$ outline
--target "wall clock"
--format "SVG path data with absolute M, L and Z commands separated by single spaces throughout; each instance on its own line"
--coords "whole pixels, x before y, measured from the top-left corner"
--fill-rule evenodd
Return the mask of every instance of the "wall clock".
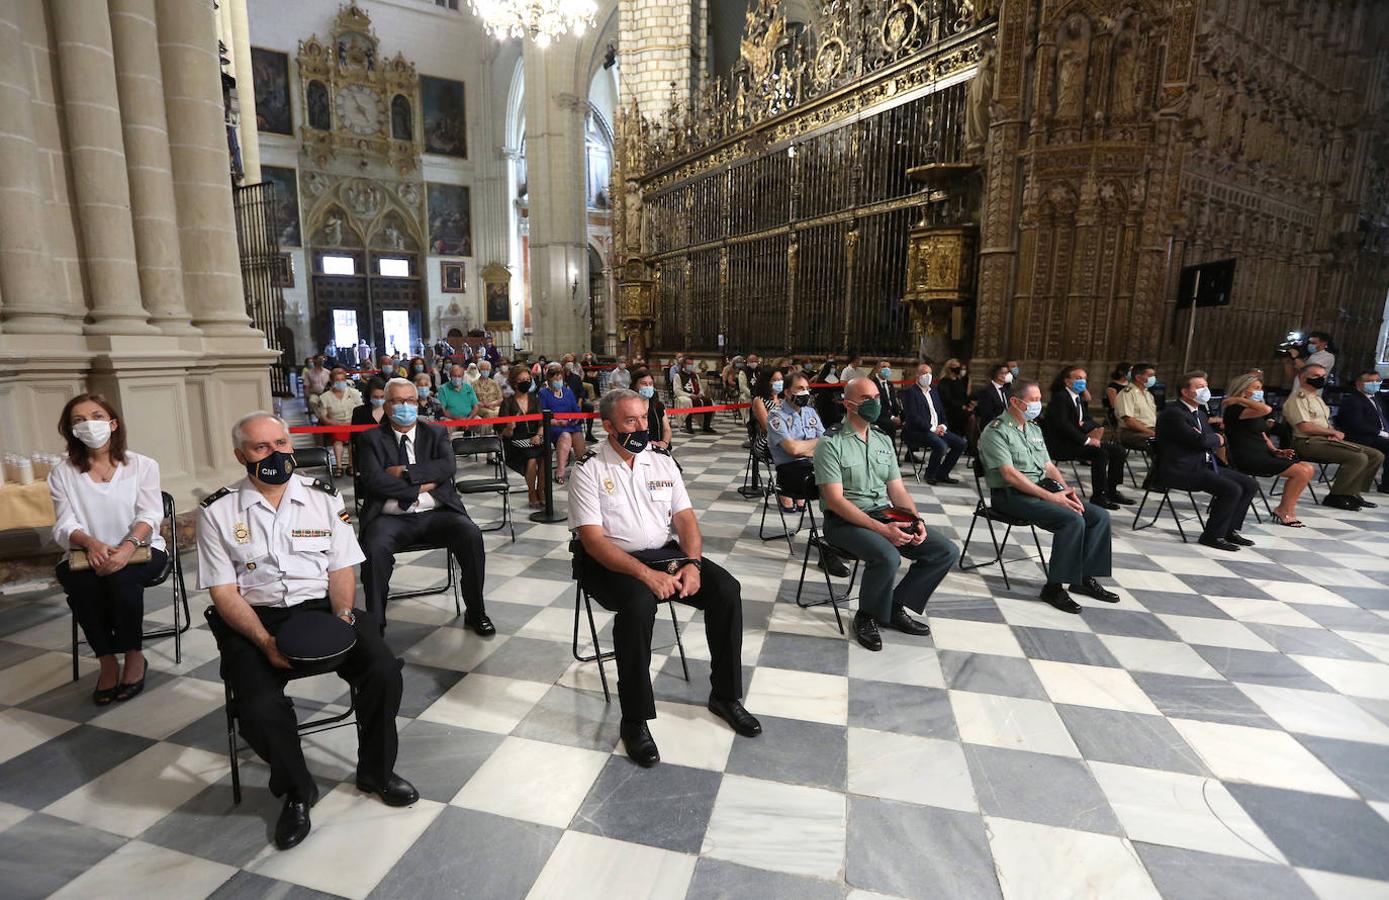
M 381 131 L 384 116 L 382 99 L 374 89 L 365 85 L 348 85 L 338 91 L 336 99 L 336 111 L 339 127 L 359 135 L 366 136 L 374 135 Z

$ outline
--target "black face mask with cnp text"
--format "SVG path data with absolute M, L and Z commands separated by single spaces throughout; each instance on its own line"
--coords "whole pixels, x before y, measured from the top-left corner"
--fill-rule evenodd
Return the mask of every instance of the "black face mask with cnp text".
M 617 432 L 615 436 L 618 446 L 627 452 L 635 455 L 640 453 L 649 445 L 649 430 L 638 430 L 631 432 Z
M 267 485 L 279 485 L 287 483 L 290 479 L 295 465 L 293 454 L 276 450 L 259 460 L 246 462 L 247 474 Z

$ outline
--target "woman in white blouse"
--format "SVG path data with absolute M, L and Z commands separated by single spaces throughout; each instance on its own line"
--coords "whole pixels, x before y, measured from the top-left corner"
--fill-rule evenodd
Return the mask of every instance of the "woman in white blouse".
M 67 445 L 67 459 L 51 471 L 48 481 L 56 513 L 53 538 L 61 547 L 85 551 L 92 567 L 80 571 L 72 570 L 67 552 L 55 571 L 70 606 L 101 666 L 93 698 L 97 706 L 127 700 L 142 692 L 147 672 L 142 646 L 144 586 L 159 575 L 168 559 L 159 529 L 164 516 L 158 466 L 153 459 L 126 450 L 125 436 L 113 406 L 100 395 L 82 393 L 65 404 L 58 427 Z M 150 547 L 150 559 L 143 563 L 132 563 L 132 556 L 142 547 Z M 123 668 L 117 664 L 117 654 L 123 654 Z

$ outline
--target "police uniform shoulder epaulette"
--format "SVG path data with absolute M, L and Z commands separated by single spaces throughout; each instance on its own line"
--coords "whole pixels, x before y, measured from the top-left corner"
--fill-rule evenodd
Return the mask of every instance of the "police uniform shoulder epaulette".
M 887 437 L 887 433 L 885 431 L 875 424 L 870 425 L 871 430 L 883 435 Z
M 828 427 L 826 430 L 826 435 L 837 435 L 843 432 L 843 423 L 841 422 Z
M 224 486 L 205 497 L 199 504 L 201 508 L 208 508 L 216 501 L 230 494 L 232 490 L 228 487 Z
M 647 448 L 652 452 L 669 457 L 674 458 L 667 448 L 653 446 Z
M 336 487 L 329 483 L 320 479 L 312 479 L 311 486 L 331 496 L 337 496 L 339 492 Z
M 1002 426 L 1002 422 L 1001 417 L 997 417 L 989 422 L 986 427 L 997 429 Z
M 583 457 L 578 460 L 574 465 L 581 465 L 599 454 L 597 449 L 589 449 Z

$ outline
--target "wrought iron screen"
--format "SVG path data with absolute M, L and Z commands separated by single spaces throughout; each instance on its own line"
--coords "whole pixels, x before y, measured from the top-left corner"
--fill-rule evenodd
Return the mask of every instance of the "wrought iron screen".
M 247 312 L 254 326 L 265 334 L 268 347 L 281 353 L 281 360 L 269 367 L 272 395 L 291 396 L 288 373 L 295 364 L 294 351 L 284 319 L 284 300 L 279 281 L 282 262 L 275 225 L 279 221 L 275 185 L 269 181 L 256 184 L 236 187 L 234 191 L 234 203 L 243 287 Z

